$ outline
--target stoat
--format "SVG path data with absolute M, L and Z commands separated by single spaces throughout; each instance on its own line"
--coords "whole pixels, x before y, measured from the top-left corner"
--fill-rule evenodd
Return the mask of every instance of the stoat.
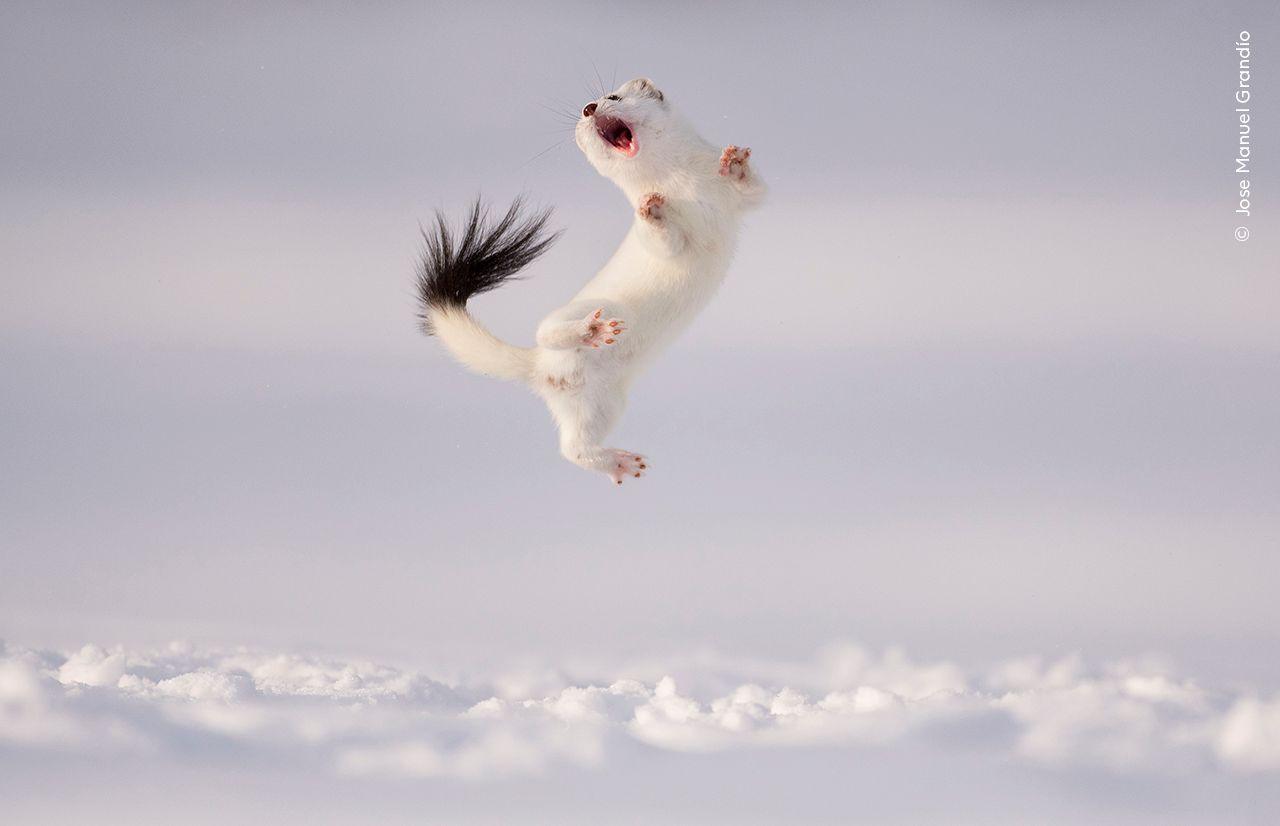
M 726 276 L 743 211 L 761 202 L 765 189 L 749 163 L 750 149 L 730 145 L 720 150 L 700 137 L 651 81 L 640 77 L 585 105 L 575 128 L 576 143 L 593 166 L 622 189 L 635 212 L 633 224 L 614 255 L 571 301 L 541 320 L 533 348 L 518 347 L 495 338 L 466 311 L 469 297 L 496 288 L 548 249 L 558 235 L 547 231 L 548 211 L 526 217 L 519 199 L 497 222 L 490 222 L 478 200 L 459 234 L 452 232 L 441 214 L 426 235 L 426 246 L 418 276 L 422 326 L 428 335 L 436 334 L 456 360 L 479 373 L 525 383 L 545 400 L 558 427 L 562 456 L 579 466 L 605 474 L 615 484 L 643 476 L 652 464 L 643 453 L 605 446 L 603 441 L 621 416 L 630 384 L 655 353 L 693 320 Z

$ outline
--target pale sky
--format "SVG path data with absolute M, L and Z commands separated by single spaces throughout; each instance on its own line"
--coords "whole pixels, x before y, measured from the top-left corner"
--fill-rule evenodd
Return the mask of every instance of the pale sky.
M 1280 818 L 1280 440 L 1280 277 L 1276 95 L 1260 70 L 1252 238 L 1234 240 L 1236 33 L 1250 29 L 1262 66 L 1280 41 L 1275 4 L 799 4 L 383 6 L 343 10 L 260 4 L 119 4 L 10 5 L 0 12 L 0 799 L 40 822 L 215 822 L 215 811 L 287 822 L 897 822 L 1273 823 Z M 748 221 L 728 283 L 704 315 L 637 385 L 616 441 L 654 457 L 654 473 L 619 490 L 561 461 L 547 413 L 525 390 L 467 374 L 415 330 L 412 282 L 418 223 L 482 193 L 499 205 L 520 193 L 551 207 L 566 235 L 523 281 L 473 303 L 473 312 L 503 337 L 528 344 L 537 321 L 593 274 L 626 231 L 629 206 L 580 156 L 562 119 L 592 97 L 602 83 L 645 74 L 714 142 L 749 145 L 772 196 Z

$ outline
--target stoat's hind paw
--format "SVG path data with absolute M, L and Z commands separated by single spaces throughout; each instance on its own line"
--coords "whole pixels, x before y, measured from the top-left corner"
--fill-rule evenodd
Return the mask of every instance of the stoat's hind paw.
M 609 448 L 604 450 L 604 458 L 608 463 L 606 470 L 615 485 L 621 485 L 624 480 L 640 478 L 648 471 L 648 460 L 638 454 L 613 448 Z
M 655 192 L 642 196 L 636 212 L 642 219 L 660 225 L 665 219 L 665 197 Z
M 625 323 L 622 319 L 614 318 L 602 319 L 603 308 L 596 310 L 583 319 L 584 331 L 581 338 L 582 346 L 596 348 L 613 345 L 626 330 Z
M 740 182 L 745 182 L 750 176 L 749 160 L 751 153 L 750 148 L 730 145 L 723 150 L 719 163 L 719 174 Z

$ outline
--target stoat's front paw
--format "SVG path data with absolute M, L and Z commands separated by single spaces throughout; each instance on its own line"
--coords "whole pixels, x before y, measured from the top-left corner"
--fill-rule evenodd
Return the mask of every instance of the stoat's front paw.
M 751 153 L 750 148 L 730 145 L 723 150 L 719 163 L 719 175 L 744 183 L 750 176 L 749 160 Z
M 584 347 L 598 348 L 602 345 L 608 346 L 616 343 L 618 339 L 625 331 L 625 323 L 622 319 L 614 318 L 602 319 L 603 307 L 588 315 L 583 321 L 584 331 L 581 338 L 581 342 Z
M 665 219 L 665 197 L 656 192 L 647 194 L 641 198 L 637 211 L 640 218 L 655 224 L 661 224 Z

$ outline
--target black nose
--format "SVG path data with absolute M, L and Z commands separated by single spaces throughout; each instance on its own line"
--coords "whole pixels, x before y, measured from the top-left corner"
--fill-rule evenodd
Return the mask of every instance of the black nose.
M 589 117 L 593 115 L 598 107 L 596 102 L 592 102 L 583 107 L 582 113 L 584 117 Z

